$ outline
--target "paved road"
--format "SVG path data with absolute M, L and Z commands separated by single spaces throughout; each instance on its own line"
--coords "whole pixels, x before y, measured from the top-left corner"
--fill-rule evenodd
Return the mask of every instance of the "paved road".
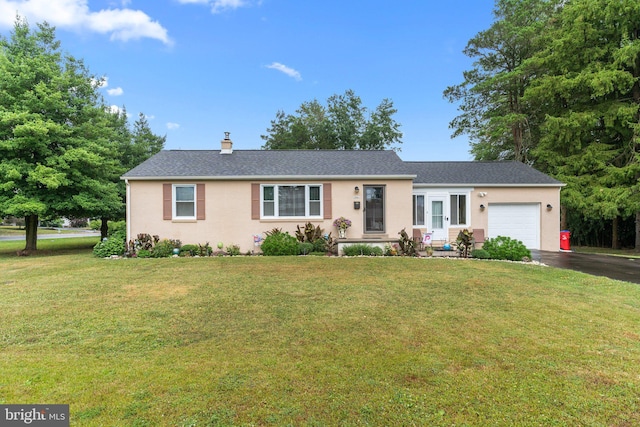
M 589 254 L 570 252 L 560 252 L 532 251 L 533 259 L 550 266 L 578 271 L 594 275 L 608 277 L 613 279 L 626 281 L 640 284 L 640 259 L 598 254 Z

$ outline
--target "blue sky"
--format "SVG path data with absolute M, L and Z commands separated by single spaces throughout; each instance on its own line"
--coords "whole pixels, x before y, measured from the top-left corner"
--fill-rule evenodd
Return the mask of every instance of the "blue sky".
M 101 89 L 107 104 L 126 108 L 132 122 L 140 111 L 147 116 L 154 133 L 167 136 L 166 149 L 217 149 L 225 131 L 230 131 L 235 149 L 259 149 L 264 142 L 261 138 L 279 109 L 291 114 L 304 102 L 316 99 L 323 104 L 329 96 L 353 89 L 371 111 L 385 98 L 392 100 L 398 112 L 395 116 L 404 135 L 399 155 L 404 160 L 470 160 L 468 140 L 463 137 L 452 139 L 448 123 L 458 114 L 456 107 L 443 99 L 442 92 L 448 86 L 462 82 L 462 72 L 471 68 L 471 60 L 461 53 L 468 40 L 492 23 L 493 0 L 401 0 L 397 1 L 297 0 L 0 0 L 0 35 L 9 36 L 17 12 L 32 24 L 45 21 L 56 27 L 63 50 L 84 61 L 92 73 L 106 77 L 107 85 Z

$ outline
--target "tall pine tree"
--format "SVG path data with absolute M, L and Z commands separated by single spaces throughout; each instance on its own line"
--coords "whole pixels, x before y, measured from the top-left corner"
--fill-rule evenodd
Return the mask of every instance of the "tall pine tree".
M 561 195 L 564 209 L 578 210 L 586 218 L 612 220 L 612 247 L 618 247 L 617 222 L 622 218 L 627 218 L 640 212 L 640 164 L 639 125 L 640 87 L 640 3 L 632 0 L 574 0 L 565 4 L 552 30 L 549 46 L 528 62 L 527 67 L 538 76 L 526 90 L 525 101 L 543 107 L 546 114 L 539 144 L 535 151 L 539 162 L 547 166 L 547 171 L 568 184 Z

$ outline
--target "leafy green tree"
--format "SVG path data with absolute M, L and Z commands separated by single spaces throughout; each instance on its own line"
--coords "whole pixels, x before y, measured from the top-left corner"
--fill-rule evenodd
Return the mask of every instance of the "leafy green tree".
M 471 145 L 471 152 L 477 160 L 501 160 L 508 159 L 530 163 L 529 152 L 537 140 L 540 117 L 533 106 L 523 102 L 524 91 L 536 73 L 522 67 L 523 62 L 541 49 L 546 42 L 544 29 L 555 12 L 557 1 L 545 0 L 497 0 L 494 11 L 495 20 L 489 29 L 480 32 L 467 43 L 464 54 L 474 59 L 473 68 L 463 73 L 464 81 L 460 84 L 448 87 L 444 92 L 444 97 L 453 103 L 459 102 L 460 115 L 453 119 L 449 126 L 454 130 L 452 137 L 468 134 Z
M 277 112 L 275 120 L 271 120 L 271 127 L 267 130 L 268 134 L 260 136 L 265 142 L 262 149 L 342 149 L 347 150 L 360 149 L 364 150 L 399 149 L 395 144 L 401 144 L 402 133 L 399 124 L 392 117 L 397 111 L 390 100 L 386 99 L 372 112 L 362 105 L 361 99 L 351 90 L 347 90 L 344 94 L 331 96 L 327 101 L 327 105 L 323 106 L 316 100 L 303 103 L 296 111 L 296 115 L 288 115 L 281 111 Z
M 99 205 L 117 200 L 117 185 L 112 179 L 112 168 L 117 150 L 111 141 L 106 119 L 94 79 L 81 61 L 61 53 L 59 43 L 55 37 L 55 30 L 46 23 L 38 24 L 36 30 L 31 30 L 26 21 L 17 17 L 10 39 L 0 38 L 0 215 L 26 217 L 26 251 L 37 250 L 37 227 L 39 218 L 85 213 L 101 210 Z
M 525 94 L 526 101 L 544 107 L 546 117 L 541 128 L 541 138 L 535 153 L 539 163 L 547 166 L 547 171 L 568 184 L 562 194 L 563 207 L 581 212 L 583 217 L 595 220 L 605 219 L 613 221 L 612 246 L 618 246 L 617 225 L 619 219 L 635 215 L 640 219 L 640 132 L 639 117 L 640 95 L 640 2 L 629 0 L 574 0 L 565 4 L 549 32 L 550 44 L 528 61 L 527 67 L 536 72 L 536 79 L 532 81 Z M 636 249 L 640 249 L 640 233 L 636 233 Z

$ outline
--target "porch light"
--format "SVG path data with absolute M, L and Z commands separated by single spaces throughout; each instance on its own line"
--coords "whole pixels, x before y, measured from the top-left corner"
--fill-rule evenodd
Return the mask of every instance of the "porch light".
M 553 209 L 551 208 L 553 208 L 551 204 L 547 204 L 547 210 L 549 210 L 549 211 Z
M 357 186 L 355 186 L 354 191 L 357 195 L 359 192 L 359 187 Z
M 485 210 L 485 205 L 483 204 L 480 205 L 480 210 L 483 211 Z

